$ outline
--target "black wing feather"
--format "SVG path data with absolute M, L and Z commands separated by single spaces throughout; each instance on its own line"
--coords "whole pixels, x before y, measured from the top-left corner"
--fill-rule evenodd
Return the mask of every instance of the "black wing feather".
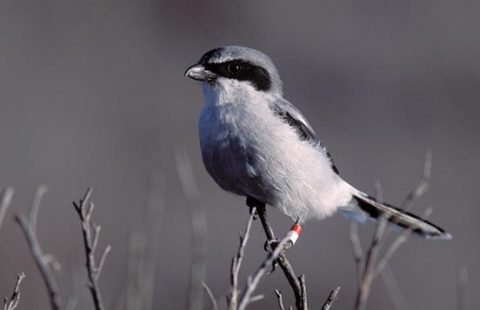
M 325 152 L 330 161 L 332 168 L 336 174 L 340 174 L 338 170 L 334 163 L 333 159 L 331 155 L 323 144 L 318 138 L 312 128 L 306 123 L 296 118 L 289 112 L 281 109 L 277 105 L 274 108 L 274 113 L 278 116 L 285 120 L 288 125 L 295 129 L 299 137 L 303 141 L 307 141 L 313 144 L 322 148 Z

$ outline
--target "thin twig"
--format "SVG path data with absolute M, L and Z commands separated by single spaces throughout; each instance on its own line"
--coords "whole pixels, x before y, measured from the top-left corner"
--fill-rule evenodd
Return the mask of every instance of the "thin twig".
M 274 291 L 276 296 L 277 296 L 277 298 L 280 310 L 285 310 L 284 304 L 283 302 L 283 298 L 282 294 L 279 290 L 275 289 Z
M 300 284 L 294 270 L 286 256 L 285 253 L 280 253 L 277 262 L 281 268 L 291 287 L 295 297 L 296 306 L 298 310 L 307 310 L 302 308 L 302 290 Z M 274 250 L 274 241 L 276 241 L 275 235 L 273 230 L 267 219 L 267 215 L 266 211 L 265 204 L 256 203 L 257 213 L 261 222 L 264 231 L 268 242 L 272 251 Z
M 354 309 L 360 310 L 365 308 L 371 285 L 375 277 L 378 276 L 401 244 L 408 240 L 413 231 L 412 229 L 407 229 L 398 236 L 387 249 L 382 259 L 377 262 L 378 255 L 383 244 L 388 238 L 390 231 L 386 229 L 387 223 L 386 215 L 383 215 L 378 222 L 371 242 L 367 252 L 358 288 Z M 418 199 L 425 193 L 428 188 L 432 164 L 432 156 L 431 152 L 426 152 L 422 175 L 418 183 L 412 191 L 407 196 L 401 207 L 405 210 L 410 209 Z M 352 246 L 354 250 L 354 258 L 357 265 L 358 263 L 358 251 L 355 247 L 356 240 L 354 238 L 358 238 L 358 231 L 351 231 L 351 234 L 356 234 L 356 237 L 351 236 Z M 379 189 L 378 198 L 382 194 L 380 186 Z M 382 199 L 377 199 L 381 203 Z
M 17 274 L 17 278 L 15 287 L 13 292 L 9 300 L 5 297 L 4 302 L 4 310 L 13 310 L 17 308 L 19 301 L 21 293 L 20 291 L 20 287 L 21 283 L 26 276 L 22 271 L 21 273 Z
M 356 221 L 352 220 L 350 224 L 350 237 L 356 270 L 357 282 L 358 287 L 360 284 L 361 279 L 363 271 L 362 260 L 363 256 L 363 252 L 359 236 L 358 228 L 358 224 Z
M 330 310 L 332 305 L 338 297 L 338 295 L 341 289 L 341 287 L 337 287 L 331 291 L 327 299 L 322 307 L 322 310 Z
M 252 223 L 254 217 L 256 213 L 256 208 L 253 208 L 250 213 L 250 216 L 247 223 L 243 236 L 241 235 L 239 236 L 240 240 L 239 245 L 236 256 L 232 258 L 232 262 L 230 280 L 230 292 L 228 298 L 228 308 L 231 310 L 237 309 L 237 303 L 239 290 L 238 289 L 238 277 L 242 262 L 244 254 L 244 250 L 249 238 Z
M 129 233 L 128 239 L 127 262 L 127 271 L 125 287 L 125 304 L 123 309 L 145 309 L 143 306 L 142 293 L 140 289 L 142 284 L 141 279 L 144 266 L 144 258 L 146 246 L 146 237 L 144 233 L 140 231 L 134 231 Z M 117 305 L 116 309 L 121 309 Z M 121 299 L 120 295 L 118 299 Z
M 20 226 L 28 244 L 32 255 L 44 282 L 46 289 L 47 289 L 52 310 L 58 310 L 62 309 L 58 285 L 51 269 L 51 264 L 55 262 L 52 255 L 44 255 L 38 240 L 36 228 L 37 222 L 38 212 L 41 200 L 47 189 L 44 185 L 37 189 L 30 210 L 30 214 L 28 219 L 22 215 L 18 215 L 14 218 Z
M 199 199 L 198 189 L 193 174 L 190 162 L 185 151 L 178 151 L 175 156 L 177 171 L 184 194 L 186 198 L 190 214 L 191 224 L 192 261 L 191 263 L 188 301 L 188 310 L 195 310 L 201 309 L 203 304 L 203 290 L 202 283 L 205 277 L 206 269 L 206 254 L 207 250 L 206 241 L 206 221 L 204 211 Z
M 421 177 L 419 181 L 412 191 L 408 194 L 401 207 L 406 211 L 410 210 L 413 206 L 416 201 L 428 190 L 431 176 L 433 155 L 431 151 L 427 151 L 425 154 L 424 163 Z
M 92 189 L 88 188 L 83 198 L 78 202 L 80 203 L 73 202 L 73 205 L 78 214 L 80 219 L 84 244 L 85 252 L 88 281 L 88 286 L 93 300 L 94 306 L 96 310 L 103 310 L 105 309 L 100 289 L 98 284 L 98 280 L 102 271 L 106 257 L 111 250 L 111 246 L 109 244 L 104 250 L 98 263 L 96 262 L 95 253 L 99 238 L 101 227 L 93 222 L 91 218 L 95 204 L 89 201 L 92 193 Z
M 82 269 L 75 267 L 73 263 L 70 260 L 69 267 L 69 273 L 71 280 L 70 279 L 71 286 L 67 301 L 64 310 L 72 310 L 76 309 L 78 305 L 83 306 L 81 298 L 83 292 L 84 286 L 84 282 L 83 278 L 84 276 L 83 267 Z
M 267 272 L 267 270 L 285 249 L 288 248 L 291 242 L 289 237 L 285 236 L 279 243 L 275 249 L 269 253 L 265 259 L 257 269 L 252 276 L 249 276 L 247 280 L 247 284 L 244 290 L 240 299 L 238 309 L 243 310 L 247 307 L 248 304 L 252 302 L 252 295 L 261 279 Z
M 402 294 L 392 270 L 387 263 L 380 274 L 389 297 L 395 310 L 407 310 L 409 309 L 408 305 L 405 300 L 404 296 Z
M 396 239 L 392 243 L 386 251 L 382 259 L 378 263 L 374 271 L 374 277 L 378 276 L 383 269 L 387 264 L 396 252 L 401 245 L 406 242 L 413 233 L 413 228 L 409 228 L 400 233 Z M 431 214 L 433 210 L 432 208 L 428 208 L 424 213 L 423 217 L 428 218 Z
M 463 266 L 463 267 L 459 269 L 457 277 L 456 293 L 457 305 L 457 310 L 465 310 L 469 309 L 468 300 L 468 270 L 466 266 Z
M 263 299 L 264 299 L 265 296 L 262 294 L 258 294 L 260 295 L 256 295 L 250 298 L 250 300 L 249 304 L 259 301 Z
M 0 198 L 0 227 L 1 227 L 6 214 L 11 202 L 14 192 L 13 188 L 9 187 L 6 187 L 2 192 Z
M 432 166 L 433 160 L 432 162 L 433 155 L 431 151 L 427 151 L 425 154 L 421 177 L 415 187 L 410 191 L 405 199 L 401 205 L 401 209 L 404 211 L 409 211 L 413 207 L 415 203 L 419 198 L 425 194 L 428 189 L 431 176 Z M 383 237 L 383 241 L 386 241 L 390 234 L 391 234 L 392 230 L 387 230 Z
M 359 310 L 364 309 L 367 299 L 369 295 L 371 284 L 374 278 L 374 273 L 376 261 L 380 248 L 380 243 L 386 228 L 387 222 L 385 216 L 382 216 L 377 223 L 375 231 L 369 248 L 366 255 L 365 262 L 359 288 L 358 289 L 354 309 Z
M 354 310 L 359 310 L 364 309 L 370 290 L 371 284 L 374 278 L 374 273 L 376 262 L 381 246 L 381 241 L 382 241 L 386 230 L 388 217 L 384 213 L 379 219 L 376 226 L 372 240 L 366 254 L 365 260 L 360 279 L 354 306 Z M 383 200 L 383 192 L 380 182 L 375 182 L 375 189 L 377 200 L 381 203 Z
M 218 310 L 217 302 L 211 290 L 205 282 L 202 282 L 202 285 L 204 290 L 209 298 L 210 301 L 212 305 L 212 309 L 214 310 Z
M 125 299 L 126 309 L 135 309 L 150 310 L 153 306 L 153 300 L 155 288 L 155 278 L 156 260 L 159 244 L 158 239 L 162 221 L 162 215 L 164 207 L 164 178 L 159 175 L 153 174 L 147 178 L 146 189 L 147 187 L 146 202 L 141 221 L 129 235 L 128 239 L 127 279 L 125 285 Z M 116 298 L 122 300 L 122 297 Z
M 301 309 L 306 309 L 308 308 L 307 303 L 307 293 L 306 288 L 305 275 L 300 275 L 298 279 L 299 279 L 301 290 Z
M 76 308 L 77 304 L 77 296 L 75 295 L 71 295 L 67 301 L 67 303 L 65 309 L 66 310 L 74 310 Z

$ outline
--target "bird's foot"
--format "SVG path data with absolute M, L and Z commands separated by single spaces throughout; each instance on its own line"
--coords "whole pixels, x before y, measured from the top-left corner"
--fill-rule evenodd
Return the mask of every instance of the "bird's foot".
M 264 244 L 264 250 L 267 252 L 273 251 L 278 245 L 280 242 L 280 240 L 278 239 L 274 239 L 270 240 L 266 240 Z
M 264 244 L 264 250 L 268 252 L 274 251 L 277 246 L 279 245 L 280 241 L 279 239 L 275 239 L 271 240 L 266 240 Z M 278 263 L 276 259 L 275 261 L 273 261 L 271 270 L 268 273 L 268 275 L 272 274 L 275 270 L 278 265 Z
M 288 243 L 283 250 L 282 253 L 289 248 L 295 244 L 298 239 L 300 235 L 302 230 L 301 226 L 297 223 L 295 223 L 287 233 L 286 237 L 287 237 L 289 242 Z M 275 250 L 275 248 L 279 245 L 280 241 L 279 239 L 274 239 L 270 240 L 266 240 L 264 244 L 264 250 L 268 252 Z
M 266 274 L 269 275 L 273 274 L 276 270 L 276 269 L 279 264 L 277 260 L 276 260 L 272 263 L 271 270 Z

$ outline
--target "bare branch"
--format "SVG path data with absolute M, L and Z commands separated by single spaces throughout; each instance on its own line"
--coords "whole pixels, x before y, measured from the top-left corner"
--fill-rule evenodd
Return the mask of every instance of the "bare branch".
M 365 307 L 367 299 L 369 295 L 371 285 L 374 278 L 374 274 L 376 263 L 377 257 L 379 253 L 382 241 L 385 234 L 386 229 L 387 225 L 387 215 L 382 215 L 379 219 L 376 226 L 374 234 L 366 255 L 362 275 L 360 280 L 355 302 L 354 309 L 357 310 L 361 310 Z M 376 192 L 380 202 L 382 201 L 383 192 L 381 186 L 379 182 L 375 183 Z
M 322 310 L 327 310 L 331 309 L 332 304 L 334 303 L 337 298 L 339 293 L 341 289 L 341 287 L 337 287 L 331 291 L 327 299 L 322 307 Z
M 380 274 L 387 292 L 395 310 L 408 310 L 409 308 L 402 294 L 395 277 L 391 269 L 388 264 L 383 268 L 383 270 Z
M 417 200 L 422 196 L 423 196 L 428 189 L 431 176 L 432 166 L 432 160 L 433 156 L 431 151 L 427 151 L 425 154 L 424 163 L 420 179 L 417 184 L 410 192 L 405 199 L 401 206 L 404 211 L 409 211 L 414 205 Z M 391 232 L 391 230 L 387 230 L 383 237 L 383 241 L 387 240 L 387 239 Z
M 21 293 L 20 291 L 20 287 L 21 283 L 26 276 L 22 271 L 21 273 L 17 274 L 17 278 L 13 293 L 9 300 L 5 297 L 4 310 L 13 310 L 17 308 L 19 301 Z
M 62 308 L 58 285 L 51 269 L 52 256 L 43 254 L 39 241 L 38 242 L 36 227 L 38 212 L 41 200 L 46 191 L 46 186 L 42 186 L 37 189 L 30 210 L 30 215 L 28 219 L 22 215 L 18 215 L 14 218 L 20 226 L 25 237 L 37 267 L 41 275 L 47 290 L 52 310 L 59 310 Z
M 256 295 L 250 298 L 250 302 L 249 302 L 250 304 L 261 300 L 264 299 L 265 296 L 262 294 L 258 294 L 260 295 Z
M 284 304 L 283 302 L 283 298 L 282 294 L 279 290 L 275 289 L 274 291 L 277 297 L 280 310 L 285 310 Z
M 34 196 L 33 202 L 32 202 L 30 210 L 30 217 L 29 215 L 30 226 L 35 233 L 37 232 L 37 224 L 38 214 L 41 202 L 41 201 L 43 197 L 47 191 L 47 187 L 45 186 L 40 186 L 37 190 Z
M 66 310 L 74 310 L 77 305 L 77 298 L 79 298 L 75 295 L 71 295 L 67 301 L 67 303 L 65 309 Z
M 415 187 L 407 196 L 405 200 L 402 205 L 402 209 L 407 210 L 411 209 L 413 205 L 428 189 L 431 176 L 432 166 L 432 161 L 433 155 L 431 151 L 427 151 L 425 154 L 424 164 L 421 177 L 419 181 Z
M 159 174 L 153 173 L 146 179 L 146 201 L 142 216 L 139 222 L 129 235 L 128 246 L 127 275 L 124 298 L 126 309 L 136 309 L 149 310 L 153 308 L 153 298 L 155 290 L 155 274 L 157 259 L 158 248 L 160 244 L 159 240 L 159 236 L 162 220 L 162 215 L 164 207 L 164 201 L 165 179 Z M 114 309 L 120 309 L 120 307 L 108 307 Z M 119 296 L 116 300 L 123 300 Z
M 248 304 L 252 302 L 252 295 L 262 277 L 266 274 L 267 270 L 279 256 L 285 250 L 290 246 L 291 242 L 288 236 L 285 236 L 278 244 L 273 251 L 269 252 L 267 256 L 260 266 L 257 269 L 252 276 L 249 276 L 246 287 L 245 288 L 240 299 L 238 309 L 242 310 L 246 308 Z
M 465 310 L 469 309 L 468 300 L 468 270 L 466 266 L 463 266 L 463 267 L 459 269 L 457 277 L 456 293 L 457 301 L 457 310 Z
M 244 254 L 244 250 L 249 238 L 252 223 L 254 217 L 256 213 L 256 208 L 252 208 L 244 233 L 240 237 L 240 241 L 236 256 L 232 258 L 232 265 L 230 279 L 230 292 L 228 298 L 228 308 L 231 310 L 237 309 L 238 289 L 238 277 Z
M 69 276 L 70 280 L 70 286 L 66 303 L 64 310 L 72 310 L 76 309 L 79 304 L 82 304 L 81 300 L 80 300 L 83 294 L 84 284 L 84 272 L 83 268 L 76 267 L 74 263 L 70 261 L 68 271 Z
M 291 287 L 295 297 L 296 305 L 297 309 L 301 309 L 306 310 L 302 308 L 302 290 L 300 284 L 293 268 L 287 258 L 285 253 L 280 253 L 277 262 L 281 268 Z M 271 250 L 273 251 L 275 247 L 273 241 L 276 241 L 275 235 L 273 230 L 267 219 L 266 209 L 264 204 L 256 203 L 257 212 L 267 239 L 267 241 L 270 245 Z
M 94 306 L 96 310 L 104 310 L 105 308 L 98 282 L 106 257 L 112 247 L 109 244 L 104 251 L 98 264 L 96 263 L 95 252 L 98 242 L 100 230 L 100 226 L 94 223 L 91 218 L 94 207 L 94 204 L 89 202 L 92 193 L 92 189 L 88 188 L 83 198 L 78 202 L 80 203 L 73 202 L 73 205 L 78 214 L 80 219 L 84 244 L 88 282 L 88 286 L 91 294 Z
M 6 214 L 11 202 L 14 192 L 13 188 L 9 187 L 6 187 L 2 192 L 0 198 L 0 227 L 1 227 Z
M 380 249 L 380 241 L 381 241 L 386 228 L 387 222 L 386 218 L 382 216 L 377 223 L 373 238 L 370 246 L 367 253 L 364 266 L 359 288 L 358 289 L 354 309 L 359 310 L 364 309 L 367 299 L 369 295 L 371 284 L 374 278 L 374 273 L 376 260 Z
M 145 260 L 144 257 L 146 249 L 146 236 L 144 232 L 140 230 L 135 230 L 130 232 L 128 238 L 127 263 L 127 270 L 125 288 L 125 303 L 122 308 L 118 305 L 113 308 L 116 309 L 150 309 L 143 306 L 142 293 L 142 279 L 145 275 L 143 270 L 144 266 L 143 264 Z M 117 300 L 122 300 L 121 296 L 117 296 Z
M 92 223 L 91 224 L 92 228 L 92 240 L 91 251 L 94 252 L 95 252 L 97 247 L 100 234 L 101 230 L 101 226 L 94 223 L 95 222 L 91 222 L 91 220 L 91 213 L 86 213 L 89 214 L 85 217 L 86 221 L 88 221 Z M 93 206 L 93 202 L 89 205 Z M 92 210 L 93 212 L 93 207 L 89 210 Z
M 388 237 L 391 231 L 386 229 L 387 223 L 385 216 L 382 216 L 377 224 L 375 232 L 367 252 L 359 285 L 354 309 L 359 310 L 364 309 L 369 293 L 372 281 L 378 276 L 399 247 L 409 238 L 413 231 L 412 229 L 407 229 L 400 234 L 387 249 L 383 258 L 377 263 L 377 259 L 381 247 Z M 424 166 L 420 180 L 413 190 L 407 196 L 402 206 L 403 210 L 408 210 L 413 206 L 417 199 L 423 195 L 427 190 L 431 173 L 432 161 L 432 156 L 431 152 L 427 152 L 425 156 Z M 358 266 L 358 249 L 355 249 L 356 238 L 358 238 L 358 231 L 351 230 L 352 247 L 354 248 L 354 260 Z M 381 196 L 381 190 L 378 196 Z M 379 203 L 382 200 L 378 199 Z M 427 213 L 431 211 L 427 210 Z
M 302 305 L 301 309 L 306 309 L 308 308 L 307 303 L 307 295 L 306 288 L 305 275 L 301 275 L 300 277 L 299 275 L 299 279 L 301 290 L 301 305 Z
M 379 272 L 380 273 L 390 260 L 401 245 L 408 240 L 408 239 L 413 233 L 413 228 L 412 228 L 405 230 L 394 240 L 390 246 L 386 251 L 383 257 L 378 263 L 376 268 L 375 269 L 374 273 L 374 277 L 378 276 Z M 428 208 L 425 212 L 424 214 L 424 218 L 428 218 L 431 214 L 433 210 L 432 208 Z
M 190 278 L 188 302 L 188 310 L 195 310 L 202 308 L 203 292 L 202 283 L 205 276 L 206 268 L 206 253 L 207 249 L 206 244 L 206 221 L 203 209 L 199 200 L 198 189 L 193 174 L 190 162 L 185 151 L 175 153 L 175 159 L 178 173 L 184 194 L 186 198 L 190 214 L 191 224 L 191 233 L 192 259 L 190 273 Z
M 212 305 L 212 309 L 214 310 L 218 310 L 217 302 L 211 290 L 205 282 L 202 282 L 202 287 L 203 285 L 204 290 L 209 298 L 210 301 Z
M 111 250 L 111 245 L 107 245 L 107 246 L 102 254 L 102 255 L 99 261 L 98 266 L 96 271 L 97 271 L 96 275 L 97 279 L 99 278 L 103 269 L 104 264 L 107 256 L 108 254 Z
M 359 287 L 363 271 L 362 260 L 363 256 L 363 252 L 359 236 L 358 229 L 358 224 L 356 221 L 352 220 L 350 224 L 350 240 L 351 242 L 355 265 L 356 266 L 357 284 Z

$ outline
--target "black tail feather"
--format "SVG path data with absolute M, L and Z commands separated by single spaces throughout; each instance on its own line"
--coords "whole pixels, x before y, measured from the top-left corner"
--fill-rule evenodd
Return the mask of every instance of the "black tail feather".
M 356 202 L 358 207 L 372 218 L 377 219 L 386 214 L 386 218 L 390 223 L 405 229 L 411 229 L 413 233 L 426 238 L 437 239 L 451 239 L 451 235 L 440 227 L 416 215 L 385 203 L 379 203 L 372 197 L 360 195 L 354 195 L 353 197 Z

